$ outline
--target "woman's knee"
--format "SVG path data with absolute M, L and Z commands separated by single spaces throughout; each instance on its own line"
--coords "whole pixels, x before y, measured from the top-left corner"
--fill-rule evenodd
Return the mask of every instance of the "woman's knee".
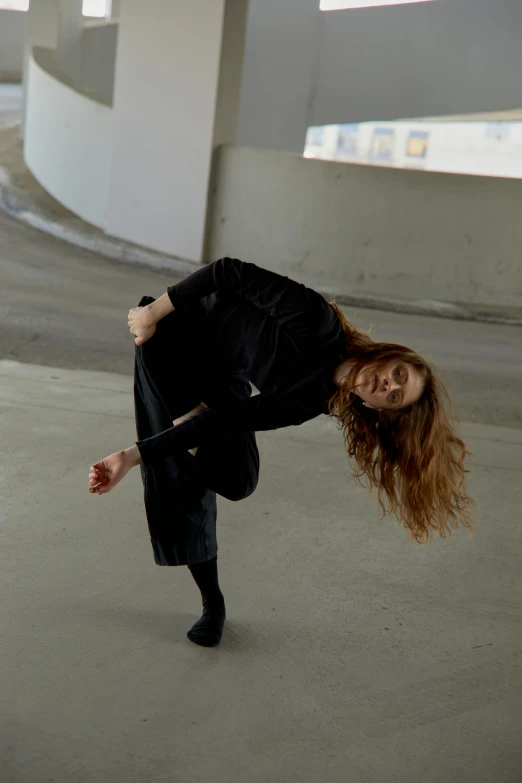
M 216 493 L 228 500 L 234 502 L 238 502 L 252 495 L 257 486 L 257 479 L 242 485 L 226 486 L 220 486 L 214 490 Z
M 204 485 L 229 501 L 237 502 L 246 498 L 253 494 L 258 484 L 259 472 L 259 459 L 257 453 L 248 455 L 242 454 L 243 458 L 241 468 L 237 461 L 225 460 L 221 465 L 216 458 L 210 459 L 204 448 L 199 448 L 196 457 L 196 464 L 199 475 L 199 479 Z

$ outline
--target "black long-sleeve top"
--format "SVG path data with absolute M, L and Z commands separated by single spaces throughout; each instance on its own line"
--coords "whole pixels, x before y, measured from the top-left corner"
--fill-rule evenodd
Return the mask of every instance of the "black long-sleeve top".
M 202 399 L 208 409 L 179 425 L 137 443 L 144 464 L 177 451 L 197 447 L 226 419 L 227 426 L 256 431 L 301 424 L 327 411 L 327 402 L 335 391 L 333 377 L 335 369 L 347 356 L 345 336 L 336 312 L 320 294 L 286 277 L 237 259 L 223 258 L 200 269 L 182 281 L 168 288 L 168 295 L 176 311 L 192 307 L 202 321 L 198 340 L 203 337 L 211 362 L 205 369 L 205 381 Z M 238 371 L 254 384 L 261 393 L 238 402 L 229 389 L 231 375 Z

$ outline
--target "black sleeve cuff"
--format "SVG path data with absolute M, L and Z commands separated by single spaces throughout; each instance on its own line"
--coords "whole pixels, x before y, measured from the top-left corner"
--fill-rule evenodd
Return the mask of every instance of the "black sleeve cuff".
M 218 416 L 215 411 L 207 409 L 188 420 L 148 438 L 135 442 L 138 448 L 144 464 L 148 464 L 157 459 L 164 457 L 202 445 L 217 428 Z

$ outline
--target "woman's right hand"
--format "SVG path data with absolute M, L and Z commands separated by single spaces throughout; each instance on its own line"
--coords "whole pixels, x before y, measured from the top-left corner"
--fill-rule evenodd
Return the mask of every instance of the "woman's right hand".
M 156 321 L 151 314 L 150 306 L 132 308 L 129 312 L 128 317 L 128 324 L 130 328 L 130 333 L 135 335 L 135 345 L 141 345 L 153 336 L 156 330 Z

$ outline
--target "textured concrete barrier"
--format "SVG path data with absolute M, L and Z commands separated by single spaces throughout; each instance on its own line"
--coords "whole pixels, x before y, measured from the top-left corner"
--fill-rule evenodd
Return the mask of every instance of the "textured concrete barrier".
M 292 154 L 245 148 L 222 147 L 217 157 L 214 194 L 211 205 L 208 256 L 214 258 L 232 254 L 287 274 L 324 280 L 325 286 L 372 295 L 519 308 L 522 304 L 522 221 L 522 180 L 506 179 L 399 170 L 304 159 Z

